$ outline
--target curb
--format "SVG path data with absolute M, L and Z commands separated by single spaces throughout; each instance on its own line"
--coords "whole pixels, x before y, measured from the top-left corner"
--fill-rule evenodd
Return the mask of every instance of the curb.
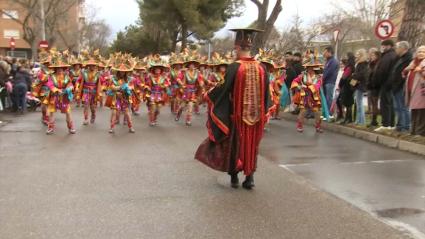
M 412 142 L 404 140 L 402 140 L 387 136 L 364 131 L 334 124 L 330 123 L 323 122 L 322 127 L 326 130 L 333 132 L 342 134 L 360 139 L 371 142 L 379 144 L 387 147 L 396 149 L 416 154 L 425 156 L 425 145 Z M 287 120 L 296 121 L 297 117 L 298 116 L 286 114 L 282 114 L 282 117 Z M 306 125 L 313 125 L 313 121 L 306 120 Z

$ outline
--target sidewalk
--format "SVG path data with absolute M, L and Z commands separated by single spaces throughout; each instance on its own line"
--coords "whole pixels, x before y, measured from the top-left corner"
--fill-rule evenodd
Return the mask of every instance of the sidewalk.
M 425 145 L 423 144 L 405 140 L 402 138 L 398 138 L 379 133 L 372 132 L 365 130 L 352 127 L 339 125 L 335 123 L 331 123 L 323 122 L 322 125 L 323 129 L 334 132 L 343 134 L 361 139 L 375 143 L 392 148 L 395 148 L 400 150 L 409 152 L 425 156 Z M 296 122 L 297 116 L 290 113 L 283 113 L 282 118 Z M 306 125 L 313 125 L 314 120 L 306 120 Z M 295 123 L 294 125 L 294 131 L 295 129 Z

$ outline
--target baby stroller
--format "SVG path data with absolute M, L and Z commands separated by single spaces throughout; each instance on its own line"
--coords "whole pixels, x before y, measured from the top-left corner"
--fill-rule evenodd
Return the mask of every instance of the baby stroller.
M 33 92 L 27 92 L 26 95 L 26 99 L 27 107 L 28 111 L 36 111 L 37 108 L 41 105 L 41 101 L 36 97 L 31 93 Z

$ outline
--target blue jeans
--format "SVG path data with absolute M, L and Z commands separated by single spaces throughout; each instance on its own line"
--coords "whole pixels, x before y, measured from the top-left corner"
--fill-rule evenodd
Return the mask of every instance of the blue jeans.
M 360 90 L 356 90 L 355 92 L 356 108 L 356 124 L 361 125 L 365 125 L 365 112 L 363 102 L 364 96 L 364 92 Z
M 408 131 L 410 128 L 410 113 L 408 108 L 405 103 L 405 97 L 404 90 L 402 89 L 398 91 L 393 93 L 393 96 L 394 110 L 397 116 L 397 122 L 396 126 L 397 130 L 404 131 Z
M 15 85 L 13 89 L 14 101 L 14 106 L 16 110 L 21 109 L 24 113 L 26 110 L 26 99 L 27 85 L 23 83 L 18 83 L 20 84 Z
M 334 92 L 335 84 L 327 83 L 329 84 L 325 84 L 323 88 L 326 100 L 326 101 L 328 107 L 329 112 L 331 107 Z

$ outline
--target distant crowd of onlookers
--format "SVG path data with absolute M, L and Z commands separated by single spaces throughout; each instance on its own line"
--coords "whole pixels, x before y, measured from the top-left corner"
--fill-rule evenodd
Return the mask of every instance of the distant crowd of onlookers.
M 341 61 L 337 61 L 333 47 L 327 47 L 322 55 L 326 60 L 323 71 L 322 87 L 325 97 L 321 101 L 325 101 L 331 116 L 329 121 L 334 120 L 341 124 L 353 124 L 373 128 L 376 132 L 389 131 L 407 132 L 416 136 L 425 136 L 425 46 L 420 46 L 414 51 L 406 40 L 395 43 L 391 40 L 386 40 L 381 43 L 381 48 L 361 49 L 354 53 L 349 52 L 342 57 Z M 303 71 L 301 54 L 288 52 L 285 57 L 287 61 L 287 76 L 286 83 L 289 88 L 293 79 Z M 370 113 L 370 121 L 366 117 L 366 111 Z
M 13 112 L 25 112 L 27 105 L 26 98 L 27 92 L 31 91 L 31 87 L 34 75 L 32 70 L 34 66 L 30 64 L 28 60 L 24 59 L 19 59 L 8 57 L 0 56 L 0 111 L 8 109 Z

